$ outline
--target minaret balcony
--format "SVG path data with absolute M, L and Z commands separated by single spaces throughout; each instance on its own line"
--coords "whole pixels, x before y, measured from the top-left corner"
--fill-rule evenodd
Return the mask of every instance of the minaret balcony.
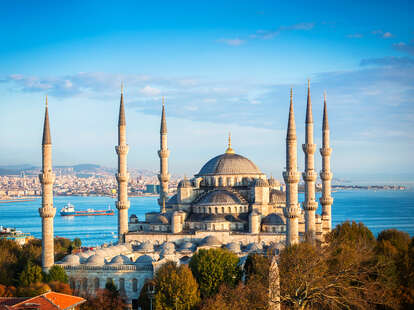
M 306 210 L 313 211 L 317 209 L 318 205 L 319 204 L 315 201 L 306 201 L 301 205 L 303 205 L 303 209 Z
M 321 171 L 320 174 L 320 178 L 324 181 L 330 181 L 332 179 L 333 175 L 330 171 Z
M 38 209 L 39 211 L 40 217 L 45 218 L 52 218 L 54 217 L 56 212 L 56 208 L 51 207 L 53 206 L 49 206 L 47 207 L 43 207 Z
M 300 175 L 299 172 L 295 171 L 285 171 L 284 173 L 283 171 L 283 176 L 286 183 L 298 183 L 300 179 Z
M 158 180 L 163 183 L 164 183 L 168 182 L 170 178 L 170 174 L 168 173 L 166 174 L 158 174 Z
M 291 204 L 290 205 L 284 208 L 284 215 L 289 218 L 294 218 L 299 217 L 300 213 L 300 208 L 297 206 L 299 205 Z
M 55 180 L 55 176 L 53 172 L 44 172 L 41 174 L 39 174 L 39 178 L 41 183 L 45 185 L 49 184 L 53 184 L 54 180 Z
M 332 205 L 333 202 L 333 198 L 331 197 L 321 197 L 319 200 L 321 204 L 321 205 L 325 206 L 323 205 Z
M 317 173 L 313 170 L 308 170 L 310 171 L 306 171 L 302 173 L 303 180 L 306 182 L 315 182 L 317 178 Z
M 116 201 L 116 207 L 118 210 L 129 209 L 130 205 L 130 201 L 128 200 L 126 201 Z
M 127 145 L 118 145 L 116 146 L 115 147 L 116 153 L 119 155 L 127 155 L 127 154 L 129 150 L 129 146 Z
M 119 183 L 128 182 L 129 178 L 129 173 L 121 174 L 123 173 L 118 173 L 115 175 L 118 182 Z
M 316 149 L 316 144 L 302 144 L 302 148 L 305 154 L 312 155 L 315 153 Z
M 320 152 L 322 156 L 330 156 L 332 151 L 332 148 L 328 147 L 323 147 L 325 148 L 320 148 Z
M 167 149 L 162 149 L 158 151 L 158 154 L 160 158 L 165 158 L 169 157 L 170 153 L 171 152 Z

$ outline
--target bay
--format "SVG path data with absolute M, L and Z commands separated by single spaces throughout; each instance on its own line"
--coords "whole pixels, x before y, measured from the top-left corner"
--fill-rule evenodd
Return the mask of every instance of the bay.
M 333 226 L 348 220 L 353 220 L 364 223 L 376 235 L 384 229 L 393 228 L 405 231 L 414 237 L 414 191 L 380 191 L 356 190 L 354 191 L 340 191 L 333 193 L 334 201 L 332 208 Z M 108 205 L 115 210 L 115 199 L 110 197 L 56 196 L 53 201 L 57 211 L 54 222 L 55 236 L 63 237 L 72 239 L 78 237 L 82 240 L 82 244 L 86 246 L 94 246 L 104 243 L 115 242 L 117 231 L 117 213 L 113 216 L 95 216 L 63 217 L 59 215 L 59 210 L 69 202 L 75 206 L 76 210 L 85 210 L 89 208 L 100 209 L 107 209 Z M 14 227 L 18 230 L 32 234 L 36 238 L 41 238 L 41 219 L 38 212 L 42 199 L 37 199 L 33 201 L 6 203 L 0 203 L 0 225 L 7 227 Z M 129 215 L 136 214 L 140 220 L 144 220 L 146 212 L 158 211 L 157 197 L 130 197 L 131 206 L 129 210 Z M 303 194 L 300 194 L 299 200 L 303 201 Z

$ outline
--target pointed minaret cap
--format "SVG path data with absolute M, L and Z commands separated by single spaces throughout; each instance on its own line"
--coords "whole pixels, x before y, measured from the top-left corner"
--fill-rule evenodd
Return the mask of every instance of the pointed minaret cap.
M 296 130 L 294 113 L 293 106 L 293 91 L 291 87 L 290 97 L 290 101 L 289 118 L 288 122 L 287 139 L 296 139 Z
M 119 119 L 118 126 L 124 126 L 126 125 L 125 112 L 124 104 L 123 91 L 123 83 L 121 83 L 121 93 L 120 104 L 119 115 Z
M 43 134 L 42 145 L 51 144 L 50 126 L 49 124 L 48 105 L 48 99 L 46 95 L 46 101 L 45 114 L 44 123 Z
M 323 130 L 329 130 L 328 116 L 327 109 L 326 96 L 326 92 L 324 92 L 324 103 L 323 120 Z
M 165 111 L 164 96 L 162 98 L 162 111 L 161 122 L 160 133 L 163 134 L 167 133 L 167 127 Z
M 312 110 L 311 98 L 310 93 L 310 80 L 308 80 L 308 87 L 307 102 L 306 119 L 306 123 L 313 123 Z
M 236 152 L 232 149 L 231 144 L 231 134 L 229 131 L 228 143 L 228 147 L 225 152 L 227 154 L 233 154 Z

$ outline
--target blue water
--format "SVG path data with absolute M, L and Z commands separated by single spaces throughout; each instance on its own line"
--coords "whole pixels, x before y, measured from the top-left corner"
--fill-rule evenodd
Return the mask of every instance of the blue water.
M 373 191 L 361 190 L 359 191 L 341 191 L 333 193 L 334 201 L 332 208 L 333 226 L 347 220 L 361 221 L 366 225 L 376 234 L 385 229 L 394 228 L 405 231 L 414 237 L 414 191 Z M 81 238 L 83 245 L 92 246 L 106 242 L 116 241 L 117 225 L 117 215 L 111 216 L 102 216 L 62 217 L 57 213 L 55 219 L 55 235 L 72 239 L 76 237 Z M 42 200 L 38 199 L 30 202 L 0 203 L 0 225 L 8 227 L 14 227 L 19 230 L 30 233 L 37 238 L 41 237 L 41 220 L 37 211 Z M 89 208 L 100 209 L 106 209 L 109 205 L 114 209 L 114 199 L 107 197 L 54 197 L 54 203 L 58 211 L 69 202 L 75 206 L 77 210 L 85 210 Z M 160 210 L 155 197 L 130 197 L 131 207 L 128 214 L 136 214 L 140 220 L 144 219 L 145 212 Z M 303 195 L 300 195 L 300 200 L 303 200 Z

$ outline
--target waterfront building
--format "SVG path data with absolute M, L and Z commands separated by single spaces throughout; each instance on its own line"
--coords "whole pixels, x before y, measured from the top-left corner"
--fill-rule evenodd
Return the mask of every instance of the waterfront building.
M 93 294 L 98 288 L 104 288 L 107 281 L 112 280 L 125 295 L 131 305 L 135 303 L 146 279 L 152 278 L 157 268 L 167 261 L 174 261 L 180 264 L 186 264 L 194 253 L 200 249 L 225 248 L 236 253 L 243 261 L 249 253 L 276 253 L 287 244 L 294 244 L 304 239 L 306 235 L 321 241 L 326 233 L 331 229 L 331 186 L 329 130 L 325 98 L 323 117 L 323 144 L 321 150 L 323 159 L 322 180 L 322 215 L 316 214 L 314 154 L 317 146 L 313 143 L 313 120 L 310 96 L 310 85 L 308 85 L 308 95 L 306 119 L 306 138 L 302 148 L 305 153 L 305 169 L 303 176 L 305 183 L 305 200 L 301 206 L 298 200 L 298 184 L 300 177 L 297 167 L 297 145 L 296 126 L 293 105 L 293 94 L 291 90 L 286 143 L 286 170 L 283 174 L 285 185 L 271 177 L 269 178 L 250 159 L 237 153 L 233 148 L 230 134 L 225 152 L 207 161 L 193 177 L 184 179 L 179 182 L 176 194 L 169 197 L 168 185 L 170 176 L 168 169 L 167 122 L 164 102 L 161 114 L 160 147 L 159 199 L 160 211 L 146 213 L 144 221 L 139 221 L 136 215 L 132 214 L 128 217 L 129 205 L 127 187 L 129 175 L 127 171 L 126 160 L 127 155 L 125 105 L 123 91 L 121 95 L 118 128 L 118 172 L 116 176 L 118 184 L 118 198 L 116 204 L 118 211 L 118 244 L 98 247 L 96 250 L 67 255 L 63 260 L 56 263 L 64 268 L 68 274 L 71 286 L 85 294 Z M 51 232 L 44 232 L 42 236 L 49 236 Z

